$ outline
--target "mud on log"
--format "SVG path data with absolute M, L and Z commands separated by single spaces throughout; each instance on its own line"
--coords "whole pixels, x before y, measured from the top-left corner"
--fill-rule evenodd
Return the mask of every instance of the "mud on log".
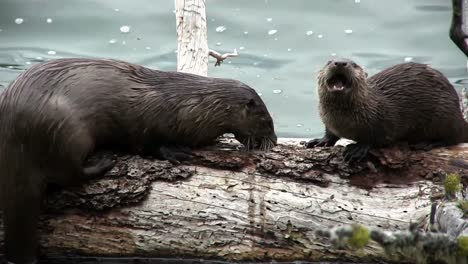
M 375 152 L 369 161 L 350 167 L 343 163 L 341 156 L 342 147 L 314 149 L 305 149 L 294 141 L 285 141 L 268 153 L 242 151 L 232 138 L 224 138 L 217 146 L 196 152 L 196 158 L 189 164 L 173 165 L 164 161 L 144 159 L 137 156 L 118 156 L 117 166 L 104 178 L 79 187 L 65 190 L 50 190 L 45 205 L 46 211 L 41 220 L 41 251 L 48 256 L 78 255 L 91 256 L 179 256 L 236 260 L 338 260 L 368 261 L 388 260 L 379 246 L 371 244 L 362 251 L 334 249 L 326 239 L 316 236 L 314 231 L 336 225 L 357 223 L 389 230 L 406 230 L 411 222 L 427 221 L 432 201 L 442 197 L 443 189 L 439 183 L 445 173 L 459 172 L 466 183 L 468 176 L 468 170 L 461 168 L 455 160 L 468 159 L 468 144 L 425 152 L 411 152 L 402 147 Z M 399 260 L 412 261 L 406 257 Z

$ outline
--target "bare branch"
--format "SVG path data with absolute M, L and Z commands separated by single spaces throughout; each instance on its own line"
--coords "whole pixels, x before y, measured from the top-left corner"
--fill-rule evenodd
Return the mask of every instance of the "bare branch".
M 229 53 L 221 54 L 213 50 L 211 50 L 209 51 L 209 55 L 217 59 L 215 66 L 220 66 L 220 65 L 226 58 L 230 57 L 234 57 L 238 55 L 237 50 L 235 48 L 233 53 Z

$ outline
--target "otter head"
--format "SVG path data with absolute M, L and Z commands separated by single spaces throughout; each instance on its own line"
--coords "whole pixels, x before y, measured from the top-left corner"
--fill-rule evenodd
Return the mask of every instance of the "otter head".
M 275 133 L 273 121 L 266 106 L 258 94 L 251 88 L 244 84 L 240 83 L 241 87 L 244 91 L 238 94 L 242 94 L 241 98 L 237 98 L 236 109 L 234 110 L 230 120 L 232 132 L 237 140 L 243 144 L 247 150 L 255 149 L 268 150 L 277 144 L 277 137 Z
M 318 76 L 319 94 L 322 96 L 331 95 L 335 95 L 337 96 L 354 94 L 364 92 L 361 90 L 366 89 L 366 83 L 367 73 L 357 64 L 351 60 L 347 59 L 335 59 L 329 61 L 320 71 Z

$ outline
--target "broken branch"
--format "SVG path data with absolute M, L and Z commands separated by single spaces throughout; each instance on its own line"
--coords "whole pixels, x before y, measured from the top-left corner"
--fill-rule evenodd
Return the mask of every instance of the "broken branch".
M 209 51 L 209 55 L 217 59 L 215 66 L 220 66 L 220 65 L 226 58 L 230 57 L 234 57 L 238 55 L 237 50 L 235 48 L 233 53 L 228 53 L 220 54 L 220 53 L 213 50 L 211 50 Z

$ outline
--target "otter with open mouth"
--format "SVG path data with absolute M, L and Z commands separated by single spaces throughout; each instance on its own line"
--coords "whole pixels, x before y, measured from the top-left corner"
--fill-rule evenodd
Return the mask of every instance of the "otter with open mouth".
M 333 146 L 339 138 L 345 138 L 353 140 L 356 144 L 347 145 L 343 153 L 345 161 L 354 161 L 363 159 L 371 148 L 384 147 L 397 142 L 408 142 L 413 149 L 421 149 L 428 150 L 434 147 L 452 145 L 468 141 L 468 123 L 464 120 L 460 109 L 459 98 L 455 89 L 443 74 L 425 64 L 411 62 L 398 64 L 388 68 L 368 78 L 366 72 L 357 64 L 353 61 L 348 59 L 335 59 L 328 62 L 319 72 L 318 80 L 319 109 L 321 118 L 325 125 L 325 136 L 320 139 L 313 139 L 306 143 L 306 147 Z

